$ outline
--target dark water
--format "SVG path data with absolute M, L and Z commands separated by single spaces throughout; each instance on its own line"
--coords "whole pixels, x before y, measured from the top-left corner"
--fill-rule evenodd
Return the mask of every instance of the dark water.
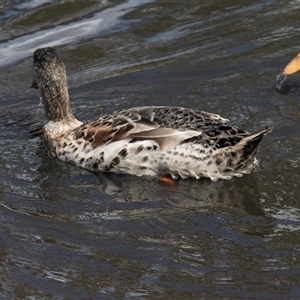
M 299 50 L 300 1 L 97 1 L 72 1 L 4 0 L 0 5 L 0 271 L 0 299 L 258 299 L 300 299 L 300 251 L 300 186 L 300 112 L 299 91 L 300 75 L 293 75 L 284 82 L 291 87 L 285 94 L 275 92 L 276 76 Z M 40 135 L 44 119 L 37 92 L 28 88 L 31 83 L 32 51 L 41 46 L 54 46 L 66 64 L 74 113 L 82 121 L 119 109 L 141 105 L 175 105 L 210 111 L 231 119 L 232 123 L 250 131 L 269 125 L 275 130 L 263 140 L 258 155 L 262 165 L 257 173 L 229 181 L 213 183 L 208 180 L 181 180 L 170 186 L 151 178 L 140 178 L 110 174 L 92 174 L 49 157 Z

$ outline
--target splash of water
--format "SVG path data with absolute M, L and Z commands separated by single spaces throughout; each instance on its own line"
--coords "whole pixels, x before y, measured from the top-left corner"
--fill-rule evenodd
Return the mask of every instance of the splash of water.
M 282 73 L 276 76 L 276 90 L 281 91 L 282 87 L 282 85 L 287 78 L 287 75 L 283 75 Z

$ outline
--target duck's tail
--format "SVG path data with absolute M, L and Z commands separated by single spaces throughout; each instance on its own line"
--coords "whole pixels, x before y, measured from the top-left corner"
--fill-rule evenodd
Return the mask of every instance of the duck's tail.
M 224 161 L 219 166 L 219 172 L 223 175 L 225 179 L 229 179 L 233 176 L 241 177 L 243 174 L 247 174 L 256 169 L 258 165 L 258 162 L 255 156 L 258 146 L 260 142 L 264 136 L 272 131 L 272 128 L 266 127 L 258 131 L 245 137 L 236 144 L 231 147 L 230 151 L 226 150 L 226 151 L 220 149 L 220 151 L 217 155 L 217 159 Z
M 272 128 L 266 127 L 244 138 L 232 148 L 232 151 L 242 151 L 242 158 L 246 160 L 253 157 L 256 154 L 258 146 L 260 142 L 264 136 L 272 131 Z

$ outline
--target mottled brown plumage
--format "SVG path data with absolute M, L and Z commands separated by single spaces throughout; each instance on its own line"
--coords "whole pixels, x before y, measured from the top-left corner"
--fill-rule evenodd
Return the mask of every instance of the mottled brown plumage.
M 64 65 L 52 47 L 35 50 L 33 64 L 34 85 L 40 88 L 46 116 L 48 122 L 45 126 L 45 136 L 49 143 L 53 154 L 63 161 L 70 162 L 92 171 L 108 171 L 112 172 L 154 176 L 170 175 L 174 178 L 192 178 L 208 177 L 213 180 L 224 179 L 229 179 L 233 176 L 241 176 L 254 170 L 257 165 L 255 156 L 259 142 L 271 129 L 265 128 L 253 134 L 229 125 L 227 120 L 218 115 L 200 111 L 177 107 L 164 107 L 160 106 L 138 107 L 120 111 L 101 117 L 97 120 L 83 124 L 74 118 L 70 108 L 66 76 Z

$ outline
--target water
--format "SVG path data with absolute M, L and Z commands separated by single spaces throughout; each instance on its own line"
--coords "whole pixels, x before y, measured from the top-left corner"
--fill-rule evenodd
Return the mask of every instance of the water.
M 283 85 L 286 80 L 287 80 L 287 76 L 285 75 L 280 74 L 276 76 L 276 89 L 279 93 L 282 90 L 284 85 Z
M 300 134 L 299 75 L 288 76 L 282 84 L 285 93 L 276 93 L 276 77 L 299 51 L 298 28 L 300 1 L 163 1 L 63 1 L 7 0 L 0 3 L 0 195 L 0 299 L 296 299 L 300 298 L 299 278 L 300 174 L 299 138 Z M 275 127 L 273 132 L 264 139 L 259 149 L 260 170 L 256 173 L 232 180 L 213 183 L 208 180 L 178 180 L 173 187 L 152 178 L 90 173 L 70 165 L 63 164 L 48 155 L 40 133 L 44 119 L 37 91 L 30 89 L 33 50 L 46 45 L 55 46 L 67 68 L 73 111 L 79 120 L 88 120 L 115 110 L 141 105 L 176 105 L 218 113 L 240 127 L 253 131 L 267 125 Z

